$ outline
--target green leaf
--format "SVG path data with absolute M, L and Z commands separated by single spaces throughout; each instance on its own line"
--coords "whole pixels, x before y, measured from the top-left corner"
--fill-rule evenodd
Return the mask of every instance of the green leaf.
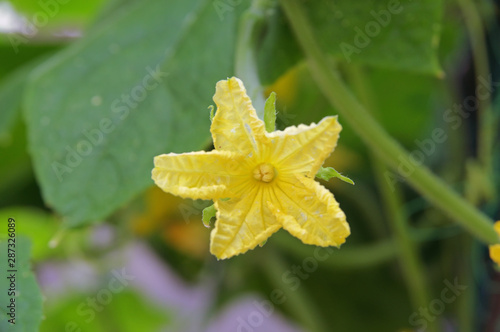
M 2 305 L 0 308 L 1 319 L 0 320 L 0 331 L 9 332 L 28 332 L 37 331 L 42 319 L 42 297 L 34 275 L 30 266 L 30 255 L 31 247 L 30 240 L 26 237 L 20 235 L 15 237 L 15 248 L 11 246 L 8 248 L 15 249 L 15 272 L 8 272 L 13 268 L 7 265 L 11 262 L 7 261 L 8 244 L 13 242 L 7 242 L 7 223 L 8 219 L 2 219 L 2 230 L 0 238 L 0 252 L 5 256 L 0 259 L 0 271 L 2 271 L 2 275 L 0 279 L 0 301 Z M 13 317 L 6 314 L 11 311 L 6 306 L 11 304 L 11 299 L 15 299 L 15 324 L 13 325 L 7 321 Z M 11 287 L 15 288 L 15 296 L 9 296 L 8 291 Z M 15 278 L 10 280 L 8 278 L 11 274 L 15 274 Z M 16 219 L 16 224 L 23 221 Z M 10 282 L 13 281 L 15 285 Z
M 215 217 L 217 212 L 214 204 L 210 206 L 205 208 L 202 212 L 202 221 L 205 227 L 209 228 L 211 225 L 211 219 Z
M 237 16 L 235 11 L 220 21 L 210 2 L 200 0 L 159 2 L 150 0 L 128 6 L 82 39 L 41 66 L 29 85 L 25 104 L 31 153 L 44 200 L 66 219 L 68 226 L 77 226 L 103 219 L 152 184 L 151 177 L 154 156 L 164 153 L 200 150 L 210 142 L 209 121 L 205 111 L 211 100 L 218 80 L 231 76 L 233 68 L 233 49 Z
M 264 117 L 265 127 L 267 132 L 271 132 L 275 131 L 276 117 L 276 93 L 272 91 L 265 103 L 264 112 Z
M 324 168 L 322 166 L 316 175 L 316 177 L 321 179 L 327 181 L 334 177 L 338 178 L 343 181 L 349 183 L 353 185 L 355 184 L 351 179 L 347 177 L 342 175 L 333 168 L 331 167 Z
M 419 1 L 405 0 L 380 1 L 376 0 L 352 1 L 344 0 L 338 2 L 333 7 L 329 2 L 327 6 L 316 6 L 310 9 L 309 15 L 316 29 L 320 44 L 334 56 L 342 60 L 383 67 L 436 74 L 440 73 L 441 69 L 437 59 L 437 53 L 443 4 L 441 0 L 423 0 Z M 354 46 L 358 51 L 350 54 L 345 47 Z M 335 14 L 335 19 L 331 19 L 327 12 Z
M 333 2 L 325 1 L 301 0 L 309 21 L 314 30 L 315 36 L 321 48 L 338 60 L 347 62 L 400 70 L 438 75 L 442 73 L 437 56 L 440 32 L 440 24 L 443 7 L 443 0 L 424 0 L 420 1 L 404 0 L 389 0 L 385 1 L 373 0 L 361 0 L 357 1 L 341 0 Z M 265 72 L 270 71 L 273 66 L 287 66 L 286 68 L 274 69 L 276 73 L 283 72 L 295 62 L 283 62 L 280 53 L 281 43 L 269 43 L 266 39 L 273 40 L 285 39 L 291 41 L 289 29 L 284 26 L 273 27 L 283 22 L 271 22 L 269 36 L 264 40 L 262 52 L 271 57 L 267 62 L 261 61 L 262 73 L 264 78 L 271 76 Z M 296 46 L 287 46 L 291 49 L 296 49 Z M 278 77 L 274 74 L 271 78 Z
M 431 76 L 420 75 L 395 71 L 386 70 L 378 68 L 366 73 L 366 84 L 371 88 L 378 119 L 392 136 L 397 137 L 399 142 L 406 146 L 411 150 L 416 149 L 415 140 L 416 137 L 428 137 L 433 129 L 440 124 L 433 122 L 442 117 L 442 116 L 437 117 L 432 114 L 438 106 L 435 105 L 443 98 L 442 96 L 446 94 L 441 80 Z

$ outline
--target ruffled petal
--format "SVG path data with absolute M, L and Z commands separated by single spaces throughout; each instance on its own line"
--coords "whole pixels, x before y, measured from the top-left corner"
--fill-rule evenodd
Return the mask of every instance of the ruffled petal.
M 311 244 L 324 247 L 329 246 L 338 246 L 345 242 L 346 237 L 350 235 L 350 229 L 344 213 L 340 208 L 332 193 L 317 182 L 307 177 L 298 175 L 298 176 L 281 177 L 274 187 L 274 197 L 269 203 L 272 208 L 272 212 L 287 231 L 307 244 Z
M 256 246 L 264 241 L 272 234 L 278 230 L 281 226 L 271 212 L 266 202 L 271 198 L 268 185 L 264 185 L 256 184 L 245 196 L 238 199 L 231 199 L 227 201 L 216 201 L 215 204 L 217 211 L 217 220 L 214 229 L 211 234 L 211 243 L 210 252 L 219 259 L 225 259 L 245 252 L 256 247 Z
M 231 189 L 231 187 L 241 186 L 242 183 L 248 182 L 250 170 L 246 169 L 245 158 L 241 155 L 225 151 L 214 151 L 208 152 L 195 152 L 180 154 L 173 153 L 156 156 L 154 160 L 155 167 L 152 172 L 152 178 L 159 187 L 166 192 L 186 198 L 197 199 L 216 199 L 220 198 L 231 197 L 236 194 Z
M 246 155 L 260 151 L 258 145 L 267 140 L 263 121 L 258 118 L 255 110 L 252 105 L 251 101 L 247 94 L 242 82 L 237 78 L 234 77 L 227 80 L 219 81 L 216 86 L 216 92 L 213 99 L 217 106 L 217 110 L 214 117 L 211 127 L 211 131 L 214 143 L 215 149 L 236 152 Z
M 286 128 L 284 131 L 277 131 L 268 135 L 271 140 L 271 150 L 273 154 L 274 163 L 275 167 L 285 174 L 305 174 L 312 178 L 314 177 L 325 160 L 335 148 L 342 126 L 337 122 L 337 117 L 330 116 L 325 118 L 317 124 L 294 126 Z

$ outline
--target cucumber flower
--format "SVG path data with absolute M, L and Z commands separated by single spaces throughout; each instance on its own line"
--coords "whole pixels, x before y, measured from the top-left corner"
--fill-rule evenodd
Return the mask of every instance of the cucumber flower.
M 245 252 L 264 242 L 271 235 L 282 227 L 304 243 L 320 246 L 340 246 L 351 232 L 345 216 L 331 192 L 313 179 L 325 160 L 335 148 L 341 128 L 335 116 L 326 117 L 317 124 L 293 126 L 281 131 L 266 132 L 264 121 L 258 118 L 242 82 L 236 77 L 217 82 L 214 98 L 217 108 L 211 127 L 215 150 L 208 152 L 201 151 L 178 154 L 173 153 L 156 156 L 154 160 L 155 167 L 152 172 L 153 181 L 164 191 L 184 198 L 212 200 L 217 211 L 215 227 L 211 233 L 210 252 L 219 259 L 225 259 Z

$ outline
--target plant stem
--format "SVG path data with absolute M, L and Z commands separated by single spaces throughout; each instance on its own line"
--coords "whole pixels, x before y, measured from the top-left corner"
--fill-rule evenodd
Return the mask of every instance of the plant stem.
M 482 85 L 488 93 L 485 95 L 476 95 L 479 113 L 478 116 L 478 158 L 481 163 L 487 179 L 491 179 L 492 175 L 492 158 L 494 131 L 496 127 L 491 103 L 491 84 L 489 81 L 490 74 L 484 28 L 481 16 L 475 4 L 470 0 L 458 0 L 465 22 L 467 28 L 472 49 L 473 59 L 476 78 L 476 90 Z
M 283 304 L 287 306 L 291 313 L 300 320 L 307 331 L 322 332 L 329 331 L 323 323 L 321 318 L 317 311 L 314 303 L 310 298 L 305 290 L 299 285 L 299 288 L 293 289 L 283 283 L 283 274 L 289 269 L 284 262 L 282 258 L 273 252 L 270 252 L 263 261 L 265 265 L 264 271 L 267 272 L 268 277 L 274 284 L 276 288 L 282 290 L 288 300 Z
M 331 253 L 327 260 L 322 262 L 322 266 L 336 270 L 369 269 L 389 262 L 398 257 L 399 248 L 393 239 L 383 239 L 374 243 L 366 244 L 347 244 L 343 245 L 342 249 Z M 277 233 L 273 238 L 272 244 L 301 259 L 314 256 L 314 247 L 301 245 L 296 239 L 282 233 Z M 414 243 L 427 242 L 434 240 L 457 236 L 457 230 L 452 227 L 445 227 L 442 229 L 429 232 L 425 231 L 417 232 L 413 229 L 409 234 L 410 238 Z
M 457 315 L 458 319 L 459 332 L 470 332 L 474 331 L 475 314 L 476 306 L 476 287 L 474 286 L 473 269 L 471 262 L 473 257 L 478 257 L 477 255 L 473 255 L 474 251 L 473 249 L 474 243 L 472 238 L 466 234 L 460 237 L 460 242 L 456 245 L 461 247 L 457 251 L 459 255 L 461 255 L 459 271 L 461 283 L 469 286 L 465 292 L 460 297 L 458 303 Z
M 393 192 L 387 182 L 378 175 L 377 180 L 389 217 L 390 225 L 397 243 L 399 260 L 406 283 L 407 289 L 409 290 L 411 301 L 415 310 L 419 308 L 426 308 L 429 304 L 431 300 L 429 289 L 425 276 L 425 271 L 417 249 L 409 234 L 410 229 L 406 220 L 400 207 L 402 203 L 398 194 L 398 188 Z M 374 167 L 379 175 L 387 170 L 386 166 L 379 160 L 375 158 Z M 429 331 L 438 332 L 439 330 L 438 320 L 428 322 L 428 327 Z
M 355 245 L 344 245 L 341 250 L 336 251 L 329 255 L 328 259 L 322 262 L 322 266 L 328 267 L 337 270 L 369 269 L 391 261 L 397 256 L 397 248 L 393 240 L 380 240 L 373 244 Z M 273 238 L 273 244 L 300 259 L 313 256 L 314 254 L 314 249 L 307 246 L 302 245 L 294 239 L 290 239 L 276 234 Z
M 427 307 L 431 299 L 428 285 L 425 276 L 423 264 L 419 256 L 419 252 L 410 236 L 410 230 L 408 221 L 403 212 L 401 197 L 398 184 L 391 188 L 390 184 L 385 180 L 383 176 L 388 170 L 379 157 L 370 151 L 370 155 L 375 175 L 385 208 L 389 222 L 398 250 L 398 257 L 399 261 L 414 310 Z M 366 85 L 366 80 L 359 68 L 349 65 L 348 72 L 351 84 L 359 97 L 371 111 L 373 115 L 378 109 L 374 104 L 372 96 Z M 439 331 L 438 324 L 438 320 L 433 321 L 429 321 L 429 331 L 435 332 Z
M 488 244 L 498 243 L 500 239 L 493 228 L 493 221 L 481 212 L 476 209 L 448 187 L 441 179 L 434 175 L 423 165 L 416 165 L 411 161 L 410 156 L 397 142 L 388 135 L 385 131 L 354 97 L 339 77 L 337 73 L 332 71 L 327 59 L 315 41 L 314 35 L 299 2 L 294 0 L 279 0 L 285 12 L 299 42 L 306 56 L 312 75 L 328 100 L 339 112 L 366 144 L 380 157 L 382 161 L 407 179 L 412 186 L 431 202 L 460 223 L 472 234 L 482 241 Z M 391 174 L 387 173 L 383 176 L 389 181 Z M 412 171 L 406 173 L 402 166 L 406 167 Z
M 249 8 L 241 15 L 238 31 L 237 42 L 235 54 L 235 75 L 244 82 L 247 92 L 250 97 L 260 119 L 264 120 L 264 107 L 265 103 L 263 95 L 263 91 L 258 74 L 255 52 L 257 41 L 265 21 L 265 13 L 274 1 L 266 0 L 254 0 Z

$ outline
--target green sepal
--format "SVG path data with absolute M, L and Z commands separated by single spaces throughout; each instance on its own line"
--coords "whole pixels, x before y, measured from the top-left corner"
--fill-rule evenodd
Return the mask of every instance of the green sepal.
M 332 178 L 336 177 L 345 182 L 349 183 L 353 185 L 356 184 L 351 179 L 347 177 L 342 175 L 332 167 L 328 167 L 324 168 L 322 166 L 318 172 L 317 171 L 316 177 L 323 180 L 328 181 Z
M 211 219 L 216 216 L 216 210 L 215 205 L 212 205 L 202 210 L 202 221 L 205 227 L 210 228 L 211 226 Z

